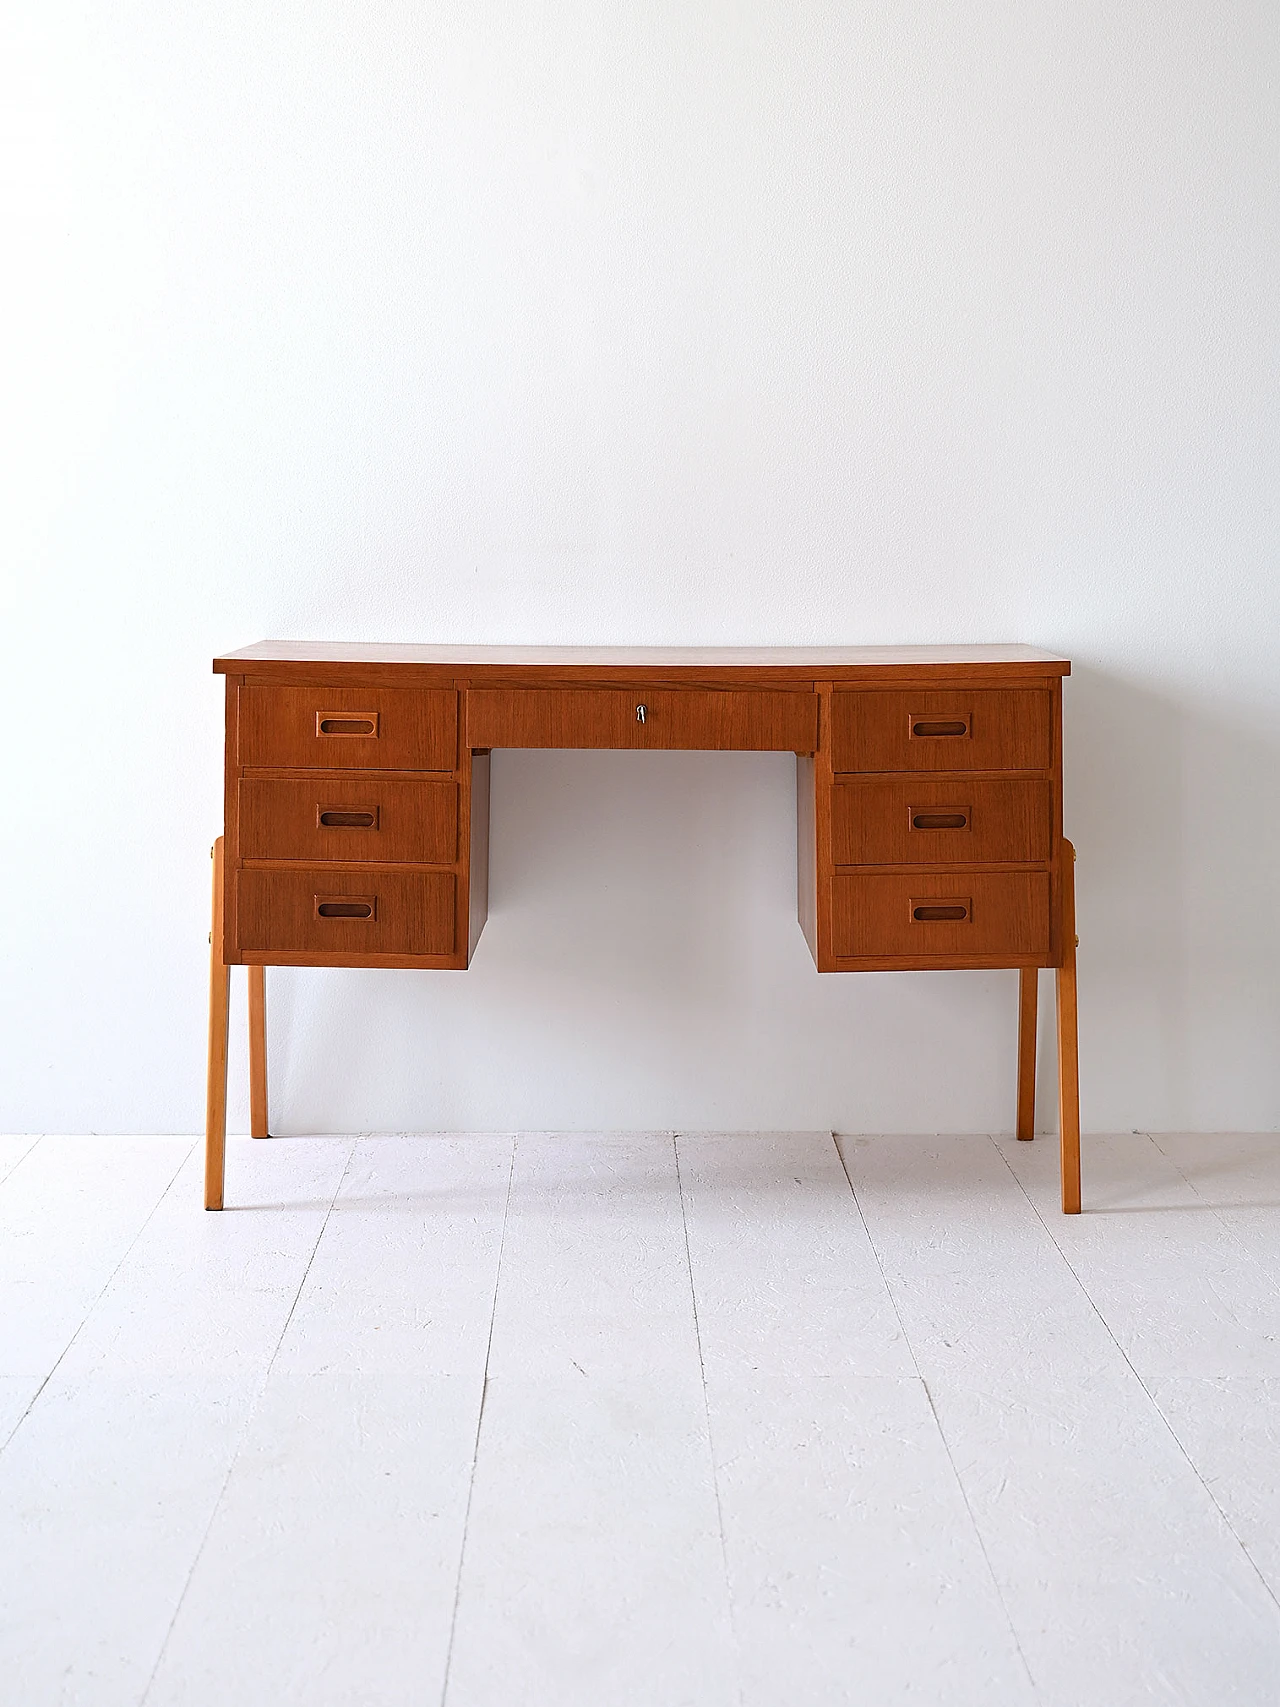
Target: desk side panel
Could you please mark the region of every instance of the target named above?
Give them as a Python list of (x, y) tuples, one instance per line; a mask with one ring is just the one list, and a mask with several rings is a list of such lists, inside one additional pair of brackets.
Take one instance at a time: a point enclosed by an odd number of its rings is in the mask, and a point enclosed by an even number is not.
[(238, 761), (239, 728), (238, 723), (239, 690), (243, 679), (235, 675), (227, 675), (225, 687), (224, 801), (224, 874), (222, 894), (222, 919), (224, 958), (228, 964), (237, 963), (236, 896), (235, 874), (239, 861), (239, 845), (238, 798), (241, 773)]
[(816, 965), (819, 954), (817, 909), (818, 893), (818, 861), (816, 839), (816, 800), (815, 761), (812, 756), (799, 755), (796, 762), (797, 777), (797, 902), (799, 923)]
[(486, 751), (470, 752), (469, 820), (467, 888), (459, 891), (466, 895), (467, 917), (467, 960), (469, 964), (483, 930), (488, 913), (490, 789), (490, 753)]
[(1050, 777), (1052, 806), (1051, 859), (1051, 951), (1049, 964), (1056, 968), (1063, 965), (1066, 944), (1064, 940), (1064, 865), (1067, 857), (1064, 853), (1063, 796), (1063, 703), (1062, 678), (1058, 677), (1051, 685), (1052, 725), (1052, 759)]

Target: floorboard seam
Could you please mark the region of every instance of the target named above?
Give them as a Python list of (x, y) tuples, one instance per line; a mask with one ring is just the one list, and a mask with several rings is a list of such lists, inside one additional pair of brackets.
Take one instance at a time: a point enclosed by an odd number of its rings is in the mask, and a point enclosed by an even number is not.
[[(141, 1238), (151, 1220), (169, 1194), (199, 1141), (192, 1140), (190, 1147), (183, 1155), (177, 1167), (101, 1287), (89, 1304), (71, 1336), (8, 1434), (0, 1445), (0, 1455), (5, 1451), (30, 1413), (76, 1341), (84, 1327)], [(24, 1160), (30, 1149), (19, 1161)]]
[(34, 1152), (45, 1135), (33, 1135), (26, 1149), (21, 1152), (3, 1173), (0, 1173), (0, 1186), (4, 1185), (13, 1175), (24, 1161)]
[(1264, 1264), (1258, 1259), (1222, 1213), (1222, 1207), (1203, 1195), (1192, 1178), (1173, 1157), (1168, 1154), (1160, 1144), (1158, 1135), (1151, 1133), (1143, 1133), (1161, 1156), (1178, 1174), (1195, 1196), (1215, 1218), (1219, 1225), (1248, 1262), (1264, 1276), (1270, 1290), (1280, 1295), (1280, 1279)]
[[(673, 1131), (671, 1137), (682, 1220), (691, 1306), (700, 1368), (713, 1491), (716, 1509), (727, 1605), (735, 1655), (740, 1659), (741, 1652), (728, 1558), (723, 1508), (711, 1419), (705, 1362), (692, 1264), (688, 1221), (679, 1152), (678, 1133)], [(735, 1694), (740, 1706), (744, 1700), (743, 1683), (740, 1664), (735, 1683)]]
[[(1280, 1615), (1280, 1600), (1233, 1525), (1229, 1516), (1216, 1497), (1170, 1423), (1159, 1403), (1118, 1339), (1050, 1226), (1012, 1167), (1000, 1146), (992, 1139), (993, 1144), (1038, 1220), (1044, 1228), (1063, 1262), (1154, 1411), (1208, 1499), (1273, 1605)], [(1150, 1134), (1144, 1134), (1160, 1155), (1164, 1154)]]
[(440, 1701), (443, 1707), (447, 1698), (457, 1626), (461, 1587), (479, 1454), (481, 1433), (489, 1383), (489, 1370), (510, 1206), (513, 1188), (518, 1135), (513, 1135), (502, 1226), (499, 1239), (494, 1278), (493, 1295), (485, 1353), (467, 1496), (464, 1509), (453, 1603), (443, 1671)]
[(968, 1517), (992, 1587), (1033, 1694), (1038, 1699), (1042, 1698), (987, 1548), (986, 1543), (940, 1419), (930, 1388), (921, 1371), (917, 1356), (887, 1277), (882, 1259), (873, 1237), (837, 1137), (833, 1130), (831, 1137), (852, 1198), (893, 1312), (911, 1359), (915, 1375), (924, 1393), (950, 1469)]
[(194, 1553), (146, 1684), (137, 1705), (144, 1707), (153, 1687), (178, 1618), (220, 1509), (247, 1435), (265, 1391), (321, 1242), (355, 1155), (358, 1138), (353, 1137), (343, 1169), (321, 1223), (262, 1379), (252, 1402), (247, 1408), (240, 1432), (216, 1497), (211, 1504), (209, 1517)]

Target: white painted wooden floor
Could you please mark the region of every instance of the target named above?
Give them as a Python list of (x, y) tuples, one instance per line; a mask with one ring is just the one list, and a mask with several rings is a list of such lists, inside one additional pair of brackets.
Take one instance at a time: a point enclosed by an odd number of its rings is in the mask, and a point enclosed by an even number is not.
[(981, 1707), (1277, 1704), (1280, 1685), (1280, 1137), (1121, 1137), (1085, 1141), (1085, 1215), (1057, 1214), (1055, 1145), (978, 1137), (844, 1139), (817, 1133), (740, 1137), (691, 1135), (331, 1138), (231, 1142), (226, 1213), (200, 1210), (200, 1157), (189, 1139), (0, 1139), (0, 1697), (8, 1707), (331, 1707), (836, 1707)]

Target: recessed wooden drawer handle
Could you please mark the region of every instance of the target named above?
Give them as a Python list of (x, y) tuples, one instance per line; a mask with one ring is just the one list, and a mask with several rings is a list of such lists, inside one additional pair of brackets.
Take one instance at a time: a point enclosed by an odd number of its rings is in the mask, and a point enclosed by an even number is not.
[(378, 737), (378, 713), (354, 713), (344, 714), (316, 712), (316, 732), (318, 736)]
[(315, 896), (315, 913), (317, 918), (330, 919), (373, 920), (376, 916), (376, 897), (331, 897)]
[(376, 810), (318, 809), (317, 808), (317, 826), (329, 828), (349, 828), (378, 829), (377, 814)]
[(911, 901), (911, 922), (963, 922), (971, 919), (971, 902), (967, 899), (951, 899), (945, 900), (920, 899)]
[(911, 819), (911, 829), (920, 831), (966, 829), (969, 825), (968, 810), (948, 812), (928, 811), (913, 812)]
[(969, 719), (932, 720), (913, 717), (911, 721), (911, 737), (937, 738), (942, 737), (963, 737), (969, 735)]

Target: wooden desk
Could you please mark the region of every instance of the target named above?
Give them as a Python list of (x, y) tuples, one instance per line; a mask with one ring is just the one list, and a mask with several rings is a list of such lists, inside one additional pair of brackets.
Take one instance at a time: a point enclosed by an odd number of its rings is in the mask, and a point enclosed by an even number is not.
[(205, 1206), (223, 1206), (229, 964), (249, 965), (252, 1133), (266, 1137), (265, 965), (466, 969), (486, 921), (490, 752), (494, 747), (779, 750), (797, 755), (798, 917), (818, 971), (1020, 968), (1016, 1136), (1033, 1137), (1037, 968), (1057, 969), (1062, 1202), (1065, 1213), (1080, 1211), (1073, 850), (1062, 834), (1061, 687), (1069, 662), (1024, 646), (699, 649), (444, 647), (263, 642), (213, 662), (226, 679), (225, 837), (215, 843)]

